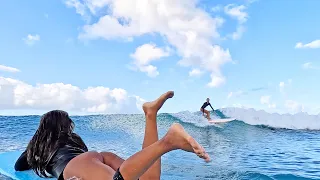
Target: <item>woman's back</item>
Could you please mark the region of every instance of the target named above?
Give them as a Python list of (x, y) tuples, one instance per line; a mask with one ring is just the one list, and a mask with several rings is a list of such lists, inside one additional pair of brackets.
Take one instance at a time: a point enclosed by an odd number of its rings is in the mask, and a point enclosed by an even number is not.
[(64, 169), (70, 160), (79, 155), (88, 151), (89, 150), (85, 147), (77, 146), (74, 144), (68, 143), (58, 149), (51, 159), (47, 167), (46, 171), (54, 176), (58, 178), (62, 173)]
[(48, 173), (58, 178), (61, 174), (66, 164), (73, 158), (80, 154), (88, 151), (87, 147), (81, 138), (77, 134), (73, 133), (74, 125), (73, 121), (71, 120), (66, 112), (57, 110), (55, 110), (47, 113), (42, 116), (40, 122), (39, 126), (36, 132), (30, 141), (25, 152), (21, 156), (16, 163), (15, 167), (17, 171), (21, 170), (32, 169), (36, 172), (37, 175), (44, 177), (49, 177)]

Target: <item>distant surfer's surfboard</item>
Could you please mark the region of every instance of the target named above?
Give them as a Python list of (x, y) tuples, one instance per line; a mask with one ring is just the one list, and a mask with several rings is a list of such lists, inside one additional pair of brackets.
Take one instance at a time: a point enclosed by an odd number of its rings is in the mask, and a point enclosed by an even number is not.
[(207, 122), (211, 123), (225, 123), (235, 120), (235, 118), (227, 118), (225, 119), (212, 119)]
[(15, 171), (14, 166), (16, 161), (19, 157), (21, 155), (22, 151), (14, 151), (12, 152), (1, 153), (0, 156), (0, 174), (2, 174), (5, 176), (7, 176), (15, 180), (44, 180), (49, 179), (47, 180), (52, 180), (55, 178), (42, 178), (36, 175), (32, 170), (24, 171)]

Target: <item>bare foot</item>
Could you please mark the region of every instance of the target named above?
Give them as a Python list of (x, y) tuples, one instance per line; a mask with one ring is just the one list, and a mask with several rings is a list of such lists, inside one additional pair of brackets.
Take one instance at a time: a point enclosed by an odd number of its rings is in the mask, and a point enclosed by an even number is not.
[(193, 138), (188, 134), (180, 124), (176, 123), (174, 123), (170, 128), (165, 137), (164, 136), (164, 140), (168, 145), (168, 146), (172, 148), (172, 150), (180, 149), (188, 152), (192, 152), (194, 153), (201, 158), (208, 162), (210, 161), (210, 158), (208, 154), (206, 153), (204, 148)]
[(169, 91), (163, 94), (157, 99), (151, 102), (147, 102), (143, 104), (143, 109), (145, 114), (154, 113), (156, 114), (158, 111), (160, 109), (167, 99), (172, 98), (174, 95), (174, 91)]

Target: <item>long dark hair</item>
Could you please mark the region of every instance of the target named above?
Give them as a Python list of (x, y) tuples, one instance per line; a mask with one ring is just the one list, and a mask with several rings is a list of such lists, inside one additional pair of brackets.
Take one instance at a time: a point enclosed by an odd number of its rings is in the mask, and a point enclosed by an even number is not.
[(27, 147), (27, 159), (28, 163), (38, 176), (43, 177), (48, 177), (46, 170), (51, 159), (58, 149), (66, 144), (70, 144), (74, 147), (78, 147), (87, 151), (87, 147), (81, 138), (77, 134), (73, 133), (74, 126), (74, 122), (70, 119), (68, 113), (64, 111), (56, 110), (45, 113), (41, 118), (39, 126), (36, 132), (30, 141)]

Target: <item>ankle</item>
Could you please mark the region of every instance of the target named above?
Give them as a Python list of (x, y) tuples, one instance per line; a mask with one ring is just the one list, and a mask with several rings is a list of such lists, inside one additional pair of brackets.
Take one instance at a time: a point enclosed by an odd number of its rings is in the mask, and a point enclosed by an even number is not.
[(157, 116), (157, 112), (155, 111), (149, 110), (145, 112), (145, 116), (148, 118), (153, 118)]

